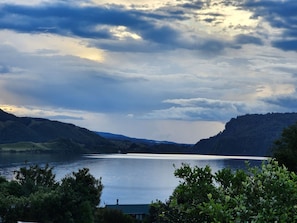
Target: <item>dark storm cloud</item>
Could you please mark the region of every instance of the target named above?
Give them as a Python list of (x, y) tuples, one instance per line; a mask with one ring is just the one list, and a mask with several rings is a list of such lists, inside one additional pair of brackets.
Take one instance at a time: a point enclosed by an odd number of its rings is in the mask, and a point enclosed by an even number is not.
[(272, 44), (274, 47), (279, 48), (285, 51), (289, 51), (292, 50), (297, 51), (297, 37), (296, 39), (290, 40), (282, 40), (274, 41)]
[(212, 23), (217, 20), (214, 18), (207, 18), (203, 20), (208, 23)]
[[(200, 39), (198, 35), (191, 35), (187, 36), (187, 33), (174, 27), (175, 22), (187, 19), (186, 13), (181, 10), (171, 10), (159, 9), (155, 11), (139, 11), (135, 9), (127, 9), (117, 5), (95, 6), (82, 7), (77, 5), (55, 4), (31, 6), (11, 5), (5, 4), (0, 7), (1, 18), (0, 21), (0, 29), (7, 29), (27, 33), (51, 33), (66, 36), (89, 38), (92, 44), (108, 50), (121, 51), (125, 50), (132, 51), (136, 48), (136, 51), (151, 51), (151, 47), (157, 50), (169, 50), (179, 48), (206, 51), (217, 53), (229, 44), (217, 39), (208, 39), (206, 40)], [(126, 41), (121, 40), (119, 45), (116, 35), (115, 37), (109, 28), (120, 26), (127, 27), (127, 31), (137, 34), (143, 39), (135, 40), (131, 39)], [(130, 47), (135, 44), (138, 47)], [(196, 2), (192, 7), (196, 7)]]
[(12, 72), (11, 71), (11, 69), (6, 65), (1, 65), (0, 63), (0, 74), (4, 74)]
[(176, 40), (179, 36), (179, 33), (171, 28), (167, 26), (163, 26), (161, 27), (155, 28), (154, 32), (152, 32), (148, 30), (143, 32), (143, 36), (147, 39), (152, 40), (152, 41), (164, 44), (168, 44), (171, 45), (176, 43), (175, 39)]
[[(169, 40), (172, 40), (178, 36), (178, 32), (171, 27), (164, 25), (160, 27), (155, 24), (152, 20), (168, 19), (172, 16), (166, 16), (153, 13), (147, 13), (134, 10), (128, 10), (118, 6), (107, 7), (101, 6), (86, 7), (72, 6), (61, 4), (56, 5), (23, 6), (11, 5), (4, 5), (0, 8), (1, 12), (0, 28), (14, 30), (18, 32), (27, 32), (31, 33), (38, 32), (42, 32), (53, 33), (61, 35), (76, 36), (85, 38), (102, 39), (112, 39), (113, 37), (108, 28), (108, 26), (124, 26), (133, 31), (140, 34), (143, 38), (151, 41), (169, 44)], [(177, 15), (171, 13), (173, 18), (177, 18)]]
[(83, 7), (63, 5), (53, 5), (31, 6), (4, 5), (1, 9), (2, 17), (0, 24), (0, 28), (11, 29), (20, 32), (41, 32), (45, 31), (51, 33), (63, 35), (72, 35), (89, 38), (112, 38), (107, 29), (102, 28), (98, 30), (96, 29), (96, 25), (117, 25), (136, 26), (143, 22), (138, 19), (133, 15), (125, 13), (119, 9), (109, 9), (105, 7)]
[(259, 38), (254, 36), (241, 34), (235, 37), (235, 43), (240, 44), (248, 44), (263, 45), (263, 41)]
[(241, 114), (249, 113), (249, 109), (246, 103), (240, 102), (229, 101), (209, 99), (205, 98), (195, 98), (191, 99), (177, 99), (165, 100), (164, 102), (171, 104), (175, 104), (176, 105), (167, 109), (154, 111), (149, 116), (163, 117), (161, 116), (167, 117), (170, 119), (193, 120), (202, 120), (213, 121), (220, 120), (227, 121), (231, 116), (235, 116)]
[(185, 3), (179, 5), (182, 7), (188, 9), (202, 9), (203, 7), (206, 3), (202, 1), (194, 1), (190, 3)]
[(297, 1), (260, 1), (248, 0), (243, 6), (254, 12), (254, 18), (263, 17), (272, 27), (282, 29), (282, 34), (278, 40), (273, 41), (272, 44), (275, 47), (286, 51), (290, 50), (297, 51), (297, 37), (296, 33), (297, 25), (296, 27), (297, 21)]
[(224, 42), (219, 40), (213, 39), (209, 39), (202, 43), (196, 43), (198, 44), (198, 48), (203, 51), (207, 52), (207, 53), (212, 55), (218, 53), (222, 51), (225, 47), (229, 46), (231, 45), (227, 42)]
[(280, 107), (284, 108), (288, 111), (296, 112), (297, 108), (297, 97), (293, 95), (289, 95), (291, 96), (281, 96), (273, 98), (266, 99), (264, 100), (265, 102), (270, 104), (279, 106)]

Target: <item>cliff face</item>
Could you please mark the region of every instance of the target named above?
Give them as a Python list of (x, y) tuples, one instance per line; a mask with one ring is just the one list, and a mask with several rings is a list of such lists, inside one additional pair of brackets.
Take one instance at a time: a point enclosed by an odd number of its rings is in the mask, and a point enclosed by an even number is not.
[[(30, 142), (39, 143), (54, 142), (58, 145), (67, 147), (67, 153), (72, 151), (68, 148), (81, 148), (76, 150), (76, 152), (109, 152), (108, 150), (113, 149), (114, 145), (106, 139), (89, 130), (74, 125), (56, 121), (52, 121), (47, 119), (24, 117), (17, 117), (11, 114), (5, 112), (0, 109), (0, 144), (9, 144), (23, 142)], [(63, 148), (59, 148), (59, 151), (63, 151)]]
[(232, 118), (226, 125), (224, 131), (210, 138), (201, 140), (195, 144), (193, 149), (195, 153), (202, 154), (231, 155), (241, 155), (264, 156), (270, 155), (270, 150), (273, 145), (274, 141), (280, 137), (283, 129), (297, 122), (297, 113), (271, 113), (263, 115), (256, 114), (240, 116), (236, 118)]

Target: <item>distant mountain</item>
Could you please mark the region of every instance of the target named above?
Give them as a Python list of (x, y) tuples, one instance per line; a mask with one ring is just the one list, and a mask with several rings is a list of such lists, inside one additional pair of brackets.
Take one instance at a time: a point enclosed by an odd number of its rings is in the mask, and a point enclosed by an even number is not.
[(140, 152), (145, 153), (190, 153), (193, 145), (189, 144), (181, 144), (173, 142), (144, 139), (128, 137), (123, 135), (104, 132), (96, 132), (96, 133), (105, 138), (112, 141), (118, 148), (120, 152), (125, 153)]
[(119, 152), (126, 153), (134, 152), (149, 153), (189, 153), (202, 154), (225, 155), (241, 155), (264, 156), (270, 155), (270, 150), (275, 140), (279, 138), (283, 129), (297, 122), (297, 113), (284, 113), (254, 114), (239, 116), (230, 120), (225, 126), (225, 130), (214, 136), (207, 139), (202, 139), (194, 145), (144, 139), (139, 139), (117, 134), (102, 132), (93, 132), (83, 128), (71, 124), (39, 118), (23, 117), (18, 117), (12, 114), (7, 113), (0, 109), (0, 152), (52, 152), (73, 153), (77, 154), (82, 153), (115, 153)]
[(149, 145), (158, 144), (178, 144), (178, 143), (166, 141), (150, 140), (151, 139), (136, 138), (130, 137), (123, 135), (119, 134), (115, 134), (106, 132), (95, 132), (99, 135), (107, 139), (113, 140), (128, 141), (136, 143), (141, 143)]
[(12, 151), (19, 152), (23, 151), (48, 152), (60, 152), (79, 153), (94, 152), (98, 153), (113, 152), (117, 151), (117, 150), (113, 143), (93, 132), (83, 128), (70, 124), (40, 118), (20, 117), (7, 113), (0, 109), (0, 151)]
[(241, 155), (264, 156), (270, 155), (274, 141), (280, 137), (283, 129), (297, 122), (297, 113), (270, 113), (268, 114), (253, 114), (236, 117), (238, 118), (233, 118), (225, 125), (225, 130), (210, 138), (201, 140), (194, 145), (193, 152), (200, 154), (230, 155)]

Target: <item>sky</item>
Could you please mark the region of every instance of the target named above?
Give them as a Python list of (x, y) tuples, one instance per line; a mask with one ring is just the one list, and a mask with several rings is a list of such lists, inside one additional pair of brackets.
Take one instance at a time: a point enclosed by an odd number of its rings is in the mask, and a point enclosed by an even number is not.
[(195, 143), (201, 139), (215, 135), (224, 129), (225, 122), (240, 115), (251, 114), (263, 114), (273, 112), (295, 112), (297, 108), (297, 0), (191, 0), (56, 0), (0, 0), (0, 108), (15, 115), (47, 118), (78, 125), (92, 130), (122, 134), (132, 137), (172, 141), (182, 143)]

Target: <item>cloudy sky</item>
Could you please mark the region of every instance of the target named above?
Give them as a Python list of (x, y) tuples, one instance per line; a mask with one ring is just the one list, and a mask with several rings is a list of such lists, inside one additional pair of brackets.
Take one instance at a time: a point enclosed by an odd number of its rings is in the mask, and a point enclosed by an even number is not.
[(20, 116), (42, 117), (76, 124), (91, 130), (112, 132), (130, 136), (187, 143), (195, 143), (200, 139), (215, 135), (224, 128), (224, 124), (233, 117), (246, 114), (276, 112), (293, 112), (297, 110), (297, 0), (174, 0), (52, 0), (0, 0), (0, 108)]

